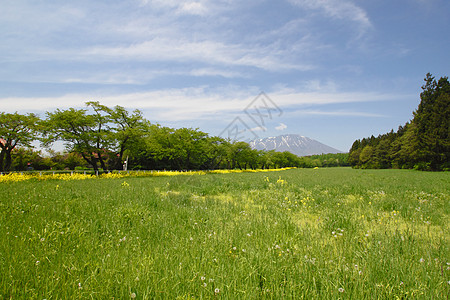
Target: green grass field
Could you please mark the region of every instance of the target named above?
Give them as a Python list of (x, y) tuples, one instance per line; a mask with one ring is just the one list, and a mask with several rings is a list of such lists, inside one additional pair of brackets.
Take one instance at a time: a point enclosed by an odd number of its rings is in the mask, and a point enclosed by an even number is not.
[(20, 182), (0, 183), (0, 299), (271, 299), (289, 298), (294, 299), (446, 299), (450, 295), (450, 173), (435, 173), (404, 170), (355, 170), (347, 168), (325, 169), (296, 169), (279, 172), (112, 179), (26, 181)]

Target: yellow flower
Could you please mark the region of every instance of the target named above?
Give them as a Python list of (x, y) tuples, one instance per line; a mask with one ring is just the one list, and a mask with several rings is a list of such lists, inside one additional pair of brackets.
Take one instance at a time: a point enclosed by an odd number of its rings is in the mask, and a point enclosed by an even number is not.
[(125, 181), (120, 185), (125, 188), (131, 186)]

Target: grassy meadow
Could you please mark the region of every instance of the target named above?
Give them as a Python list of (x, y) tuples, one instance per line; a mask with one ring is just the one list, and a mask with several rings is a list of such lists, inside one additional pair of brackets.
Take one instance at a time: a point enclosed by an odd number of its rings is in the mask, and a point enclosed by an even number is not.
[(450, 297), (450, 173), (436, 173), (405, 170), (356, 170), (348, 168), (296, 169), (275, 172), (214, 174), (184, 176), (135, 177), (77, 180), (30, 180), (14, 182), (0, 182), (0, 299), (312, 299), (444, 299)]

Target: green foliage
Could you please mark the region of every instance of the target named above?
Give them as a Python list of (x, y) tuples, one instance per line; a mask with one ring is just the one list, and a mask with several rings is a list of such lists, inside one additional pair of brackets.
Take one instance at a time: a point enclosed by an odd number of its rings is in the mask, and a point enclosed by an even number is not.
[[(14, 159), (13, 170), (41, 169), (58, 169), (91, 168), (95, 171), (102, 170), (121, 170), (127, 161), (127, 169), (180, 170), (248, 169), (258, 169), (296, 167), (331, 167), (348, 165), (346, 154), (321, 155), (308, 157), (299, 157), (289, 152), (261, 151), (252, 149), (248, 143), (237, 141), (231, 142), (219, 137), (211, 136), (197, 129), (187, 128), (174, 129), (151, 123), (143, 117), (139, 109), (131, 112), (120, 106), (111, 108), (94, 101), (86, 102), (87, 109), (70, 108), (65, 110), (58, 109), (47, 113), (46, 119), (37, 127), (29, 126), (30, 136), (21, 135), (21, 145), (27, 146), (31, 140), (37, 139), (34, 134), (40, 132), (42, 136), (41, 141), (50, 153), (50, 157), (44, 158), (41, 153), (23, 148), (12, 155), (9, 160)], [(55, 141), (65, 142), (67, 154), (54, 153), (50, 148)], [(6, 114), (2, 114), (4, 127), (14, 126), (14, 122), (9, 120)], [(1, 160), (7, 151), (2, 151)], [(12, 151), (13, 147), (8, 147), (8, 152)]]
[(39, 132), (40, 120), (38, 116), (32, 113), (24, 115), (16, 113), (12, 114), (8, 113), (0, 112), (0, 172), (11, 170), (12, 159), (11, 152), (18, 146), (24, 146), (31, 147), (31, 142), (37, 139), (37, 133)]
[(49, 170), (60, 170), (69, 169), (67, 170), (83, 169), (87, 168), (87, 163), (80, 155), (74, 152), (70, 153), (59, 153), (52, 151), (50, 151), (49, 155), (43, 155), (41, 151), (37, 151), (27, 148), (16, 148), (12, 153), (12, 162), (11, 169), (12, 171)]
[(86, 105), (93, 111), (91, 112), (87, 109), (76, 109), (72, 108), (65, 110), (58, 109), (54, 112), (48, 112), (45, 124), (45, 135), (44, 144), (47, 145), (55, 141), (65, 141), (68, 152), (74, 152), (80, 154), (86, 162), (90, 164), (95, 170), (98, 170), (98, 164), (104, 170), (121, 168), (124, 152), (132, 147), (133, 144), (137, 142), (148, 125), (143, 118), (141, 112), (136, 110), (131, 114), (122, 107), (118, 106), (112, 109), (100, 104), (99, 102), (87, 102)]
[(448, 294), (450, 270), (449, 209), (449, 173), (413, 172), (406, 170), (356, 170), (349, 168), (326, 168), (254, 173), (70, 181), (58, 180), (0, 183), (2, 198), (0, 205), (0, 299), (265, 299), (445, 299)]
[(414, 118), (403, 127), (399, 127), (398, 131), (380, 135), (377, 138), (373, 137), (355, 141), (350, 150), (349, 157), (349, 162), (352, 166), (360, 168), (413, 168), (417, 170), (444, 170), (448, 168), (450, 160), (450, 84), (447, 77), (441, 77), (437, 83), (429, 72), (425, 79), (425, 85), (422, 87), (423, 91), (420, 95), (421, 101), (417, 109), (414, 113)]

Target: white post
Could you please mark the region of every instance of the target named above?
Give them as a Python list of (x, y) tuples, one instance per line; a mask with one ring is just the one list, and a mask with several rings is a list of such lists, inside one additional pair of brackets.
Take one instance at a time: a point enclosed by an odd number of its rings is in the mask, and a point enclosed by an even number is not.
[(127, 171), (128, 163), (129, 156), (127, 156), (127, 158), (124, 163), (123, 166), (123, 170), (126, 171)]

